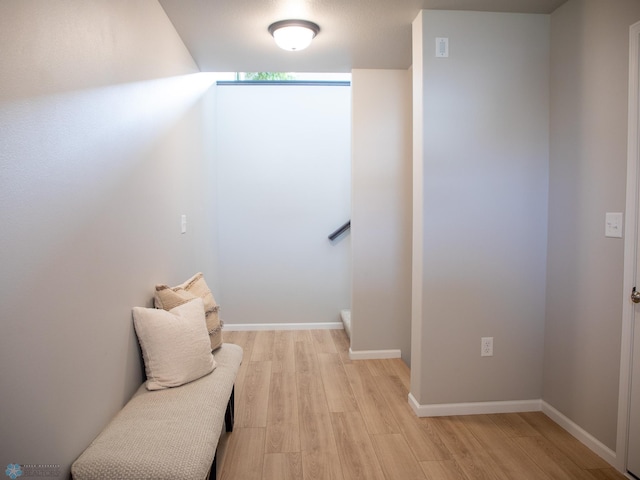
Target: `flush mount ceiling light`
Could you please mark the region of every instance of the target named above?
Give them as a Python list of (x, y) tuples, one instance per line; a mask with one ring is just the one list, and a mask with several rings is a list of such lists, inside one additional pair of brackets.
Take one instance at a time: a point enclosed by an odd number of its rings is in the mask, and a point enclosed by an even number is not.
[(290, 51), (297, 51), (302, 50), (309, 46), (311, 42), (320, 30), (319, 26), (312, 22), (304, 20), (284, 20), (273, 23), (269, 26), (268, 31), (273, 36), (276, 43), (280, 48)]

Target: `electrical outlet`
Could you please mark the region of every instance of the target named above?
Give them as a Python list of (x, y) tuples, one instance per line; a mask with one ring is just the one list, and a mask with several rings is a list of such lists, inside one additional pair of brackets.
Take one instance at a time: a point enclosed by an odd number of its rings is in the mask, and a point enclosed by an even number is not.
[(482, 337), (481, 340), (481, 356), (493, 356), (493, 337)]

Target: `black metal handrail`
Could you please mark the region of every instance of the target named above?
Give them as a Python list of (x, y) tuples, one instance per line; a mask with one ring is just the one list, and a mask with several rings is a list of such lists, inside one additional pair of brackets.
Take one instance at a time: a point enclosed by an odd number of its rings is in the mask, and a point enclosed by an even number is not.
[(327, 237), (331, 241), (335, 240), (338, 237), (350, 228), (351, 226), (350, 220), (336, 230)]

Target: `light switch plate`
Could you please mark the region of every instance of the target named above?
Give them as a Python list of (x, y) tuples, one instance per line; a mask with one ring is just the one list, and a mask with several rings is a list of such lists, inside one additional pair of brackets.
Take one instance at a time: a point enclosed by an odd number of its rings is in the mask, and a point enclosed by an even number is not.
[(622, 233), (623, 213), (615, 213), (607, 212), (606, 215), (605, 236), (613, 238), (622, 238)]
[(445, 58), (449, 56), (448, 37), (436, 37), (436, 49), (435, 56), (439, 58)]
[(187, 220), (186, 215), (181, 215), (181, 233), (184, 234), (186, 233), (187, 225)]

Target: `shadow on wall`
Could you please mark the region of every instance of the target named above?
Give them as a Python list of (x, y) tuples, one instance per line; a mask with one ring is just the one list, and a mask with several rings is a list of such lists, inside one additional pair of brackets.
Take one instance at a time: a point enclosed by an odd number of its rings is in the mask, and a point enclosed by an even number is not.
[(3, 308), (0, 365), (3, 388), (0, 422), (0, 466), (11, 464), (60, 464), (64, 471), (142, 380), (138, 347), (131, 322), (131, 307), (150, 300), (154, 281), (172, 281), (167, 275), (186, 275), (206, 243), (202, 231), (180, 236), (177, 213), (175, 226), (169, 222), (178, 208), (200, 208), (204, 191), (203, 126), (201, 100), (216, 79), (207, 74), (197, 74), (0, 102), (0, 236), (0, 303)]

